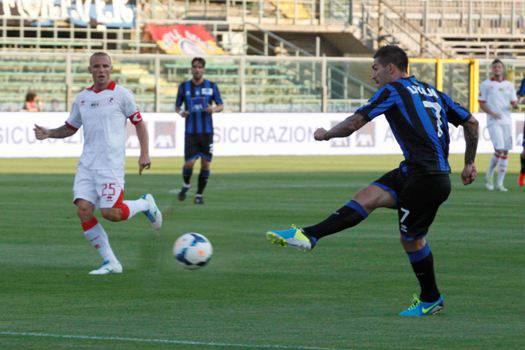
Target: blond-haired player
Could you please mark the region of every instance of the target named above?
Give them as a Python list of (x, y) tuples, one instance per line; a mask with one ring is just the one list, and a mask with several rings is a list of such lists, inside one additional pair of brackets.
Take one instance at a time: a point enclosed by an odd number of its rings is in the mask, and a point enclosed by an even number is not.
[(123, 200), (124, 188), (124, 175), (126, 124), (128, 118), (135, 127), (140, 144), (139, 173), (151, 166), (149, 154), (147, 130), (135, 102), (133, 95), (130, 91), (110, 80), (112, 65), (110, 56), (103, 52), (97, 52), (90, 57), (88, 69), (93, 79), (93, 85), (79, 93), (76, 97), (69, 117), (63, 126), (55, 129), (49, 129), (36, 125), (34, 129), (36, 138), (40, 140), (48, 138), (65, 138), (74, 134), (83, 125), (84, 141), (83, 151), (79, 161), (73, 187), (74, 203), (86, 238), (99, 253), (103, 259), (101, 267), (90, 272), (93, 276), (114, 273), (122, 273), (123, 268), (110, 246), (107, 233), (94, 215), (95, 208), (99, 206), (102, 216), (107, 220), (116, 222), (127, 220), (140, 212), (146, 214), (153, 227), (158, 230), (162, 224), (162, 215), (150, 193), (134, 201)]

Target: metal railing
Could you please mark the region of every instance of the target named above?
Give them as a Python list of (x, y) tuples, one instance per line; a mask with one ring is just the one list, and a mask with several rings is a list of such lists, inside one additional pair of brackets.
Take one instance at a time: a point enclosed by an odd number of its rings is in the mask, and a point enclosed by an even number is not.
[[(235, 112), (316, 112), (339, 111), (349, 112), (366, 101), (374, 92), (369, 76), (372, 59), (367, 58), (285, 57), (265, 56), (211, 56), (207, 58), (205, 77), (218, 83), (225, 102), (226, 111)], [(27, 90), (34, 89), (46, 105), (46, 110), (51, 110), (58, 106), (63, 110), (70, 107), (75, 94), (91, 84), (91, 75), (87, 72), (86, 65), (89, 56), (85, 54), (66, 53), (60, 54), (13, 52), (4, 52), (0, 61), (0, 79), (3, 89), (0, 99), (0, 110), (20, 110)], [(149, 112), (173, 112), (178, 85), (190, 77), (190, 57), (151, 54), (136, 55), (122, 54), (112, 54), (114, 69), (112, 78), (134, 92), (141, 110)], [(477, 107), (477, 83), (482, 78), (476, 67), (477, 60), (412, 59), (411, 66), (416, 76), (434, 85), (474, 111)], [(517, 80), (525, 71), (525, 61), (514, 60), (505, 62)], [(459, 87), (469, 92), (460, 94)]]

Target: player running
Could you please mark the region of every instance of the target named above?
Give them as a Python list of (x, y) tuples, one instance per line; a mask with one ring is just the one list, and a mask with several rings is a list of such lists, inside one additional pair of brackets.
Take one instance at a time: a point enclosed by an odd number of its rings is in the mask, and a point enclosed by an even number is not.
[(381, 87), (366, 105), (362, 106), (351, 116), (329, 130), (317, 129), (314, 134), (315, 140), (324, 141), (339, 137), (347, 137), (375, 118), (384, 114), (403, 152), (405, 159), (398, 168), (387, 173), (356, 194), (354, 198), (323, 221), (315, 225), (301, 228), (295, 227), (281, 231), (274, 230), (267, 232), (267, 238), (275, 244), (290, 246), (304, 250), (311, 250), (321, 238), (357, 225), (377, 208), (392, 208), (398, 211), (400, 239), (421, 287), (421, 296), (415, 296), (412, 305), (402, 312), (401, 316), (424, 316), (436, 313), (444, 307), (444, 298), (438, 289), (435, 278), (433, 256), (425, 237), (439, 207), (448, 197), (451, 190), (449, 175), (451, 169), (447, 161), (449, 142), (448, 122), (463, 126), (466, 142), (465, 163), (461, 178), (465, 185), (472, 183), (477, 175), (474, 163), (478, 138), (478, 122), (468, 111), (452, 101), (450, 97), (407, 73), (408, 61), (406, 53), (398, 46), (384, 46), (375, 53), (372, 68), (372, 79)]
[(480, 86), (480, 91), (478, 99), (481, 110), (487, 114), (487, 126), (489, 133), (495, 152), (491, 158), (485, 180), (485, 186), (490, 191), (494, 190), (493, 177), (496, 166), (498, 170), (496, 189), (506, 193), (508, 189), (504, 187), (504, 180), (508, 164), (508, 151), (512, 149), (511, 120), (511, 116), (510, 107), (517, 107), (518, 103), (515, 89), (513, 84), (505, 79), (504, 75), (505, 69), (503, 62), (496, 58), (491, 65), (492, 75), (491, 79), (485, 80)]
[(101, 267), (90, 272), (91, 275), (103, 275), (113, 273), (122, 273), (123, 269), (110, 245), (107, 233), (94, 215), (95, 208), (99, 206), (102, 216), (107, 220), (116, 222), (128, 220), (141, 211), (146, 215), (154, 229), (159, 230), (162, 224), (162, 215), (151, 194), (146, 194), (134, 201), (123, 200), (124, 192), (124, 175), (126, 124), (128, 118), (135, 127), (140, 144), (139, 175), (145, 169), (149, 169), (151, 164), (149, 154), (147, 130), (135, 102), (134, 97), (130, 91), (110, 80), (112, 66), (110, 56), (103, 52), (97, 52), (90, 57), (88, 69), (93, 79), (93, 86), (80, 92), (74, 101), (70, 115), (64, 126), (54, 129), (49, 129), (36, 125), (34, 129), (37, 140), (49, 138), (65, 138), (75, 134), (80, 127), (84, 126), (84, 142), (83, 151), (79, 161), (73, 187), (74, 199), (85, 237), (104, 259)]

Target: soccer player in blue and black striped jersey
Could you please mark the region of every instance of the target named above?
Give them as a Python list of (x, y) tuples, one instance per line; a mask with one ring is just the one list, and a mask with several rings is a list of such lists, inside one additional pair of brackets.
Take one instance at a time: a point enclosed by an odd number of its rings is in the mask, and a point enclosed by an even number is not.
[(461, 176), (464, 185), (472, 183), (477, 175), (474, 163), (478, 139), (478, 122), (468, 111), (454, 102), (450, 97), (431, 86), (408, 75), (408, 59), (406, 53), (398, 46), (384, 46), (375, 53), (372, 68), (372, 78), (380, 87), (372, 98), (352, 115), (329, 130), (317, 129), (313, 137), (320, 141), (349, 136), (374, 118), (384, 115), (389, 123), (393, 133), (402, 150), (405, 159), (398, 168), (387, 173), (356, 194), (353, 199), (323, 221), (315, 225), (301, 228), (295, 227), (281, 231), (274, 230), (267, 232), (267, 237), (274, 243), (284, 246), (288, 245), (305, 250), (311, 250), (321, 238), (357, 225), (378, 207), (397, 209), (401, 244), (406, 252), (421, 288), (421, 295), (415, 297), (410, 307), (399, 314), (405, 316), (422, 316), (434, 314), (444, 307), (444, 298), (437, 286), (434, 271), (433, 256), (425, 238), (439, 207), (448, 197), (451, 190), (449, 175), (451, 169), (448, 162), (449, 138), (448, 123), (463, 126), (466, 143), (465, 164)]
[[(523, 148), (522, 152), (520, 156), (521, 167), (520, 174), (518, 180), (518, 184), (521, 189), (523, 189), (525, 185), (525, 124), (524, 122), (523, 131), (523, 139), (522, 144)], [(525, 78), (523, 78), (521, 82), (520, 87), (517, 93), (517, 94), (520, 98), (520, 103), (525, 103)]]
[[(176, 112), (180, 114), (185, 119), (185, 162), (182, 170), (182, 174), (184, 183), (182, 188), (178, 193), (178, 199), (181, 201), (185, 200), (187, 192), (191, 186), (190, 182), (195, 162), (198, 158), (201, 158), (201, 168), (198, 181), (198, 187), (194, 202), (196, 204), (204, 204), (203, 193), (210, 175), (210, 165), (212, 160), (213, 146), (213, 125), (212, 114), (217, 113), (222, 111), (224, 107), (219, 90), (216, 83), (204, 79), (204, 74), (206, 62), (203, 58), (195, 57), (191, 63), (191, 67), (192, 79), (184, 82), (179, 85), (176, 102)], [(181, 110), (184, 104), (184, 111)]]

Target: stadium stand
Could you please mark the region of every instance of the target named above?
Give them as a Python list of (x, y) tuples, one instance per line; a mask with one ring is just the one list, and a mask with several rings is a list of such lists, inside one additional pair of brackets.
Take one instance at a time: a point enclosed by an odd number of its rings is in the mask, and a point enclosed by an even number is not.
[[(0, 79), (8, 86), (0, 99), (0, 110), (18, 110), (28, 88), (36, 89), (48, 107), (51, 99), (58, 99), (62, 108), (68, 108), (72, 96), (90, 83), (85, 63), (86, 55), (97, 50), (108, 50), (114, 58), (114, 78), (134, 91), (143, 111), (173, 112), (173, 103), (179, 82), (189, 77), (189, 56), (183, 56), (181, 38), (175, 45), (169, 40), (154, 40), (149, 26), (181, 26), (175, 36), (190, 32), (184, 40), (198, 46), (208, 58), (207, 77), (219, 83), (227, 111), (285, 111), (294, 112), (347, 111), (364, 102), (375, 90), (369, 79), (370, 58), (360, 58), (384, 43), (396, 43), (408, 49), (414, 57), (433, 57), (428, 60), (412, 60), (411, 69), (425, 80), (434, 82), (473, 109), (470, 62), (449, 60), (465, 57), (487, 58), (499, 54), (517, 56), (525, 54), (522, 50), (525, 1), (409, 1), (289, 0), (132, 0), (110, 18), (92, 17), (77, 6), (68, 13), (56, 12), (53, 19), (43, 11), (18, 9), (19, 1), (0, 9), (0, 47), (4, 54), (0, 64)], [(510, 76), (517, 83), (525, 70), (517, 61), (508, 61)], [(198, 26), (211, 35), (211, 39), (193, 38), (197, 34), (191, 26)], [(212, 45), (219, 46), (222, 57), (205, 54)], [(486, 77), (486, 62), (480, 64), (479, 78)], [(165, 55), (169, 45), (175, 46), (177, 56)]]

